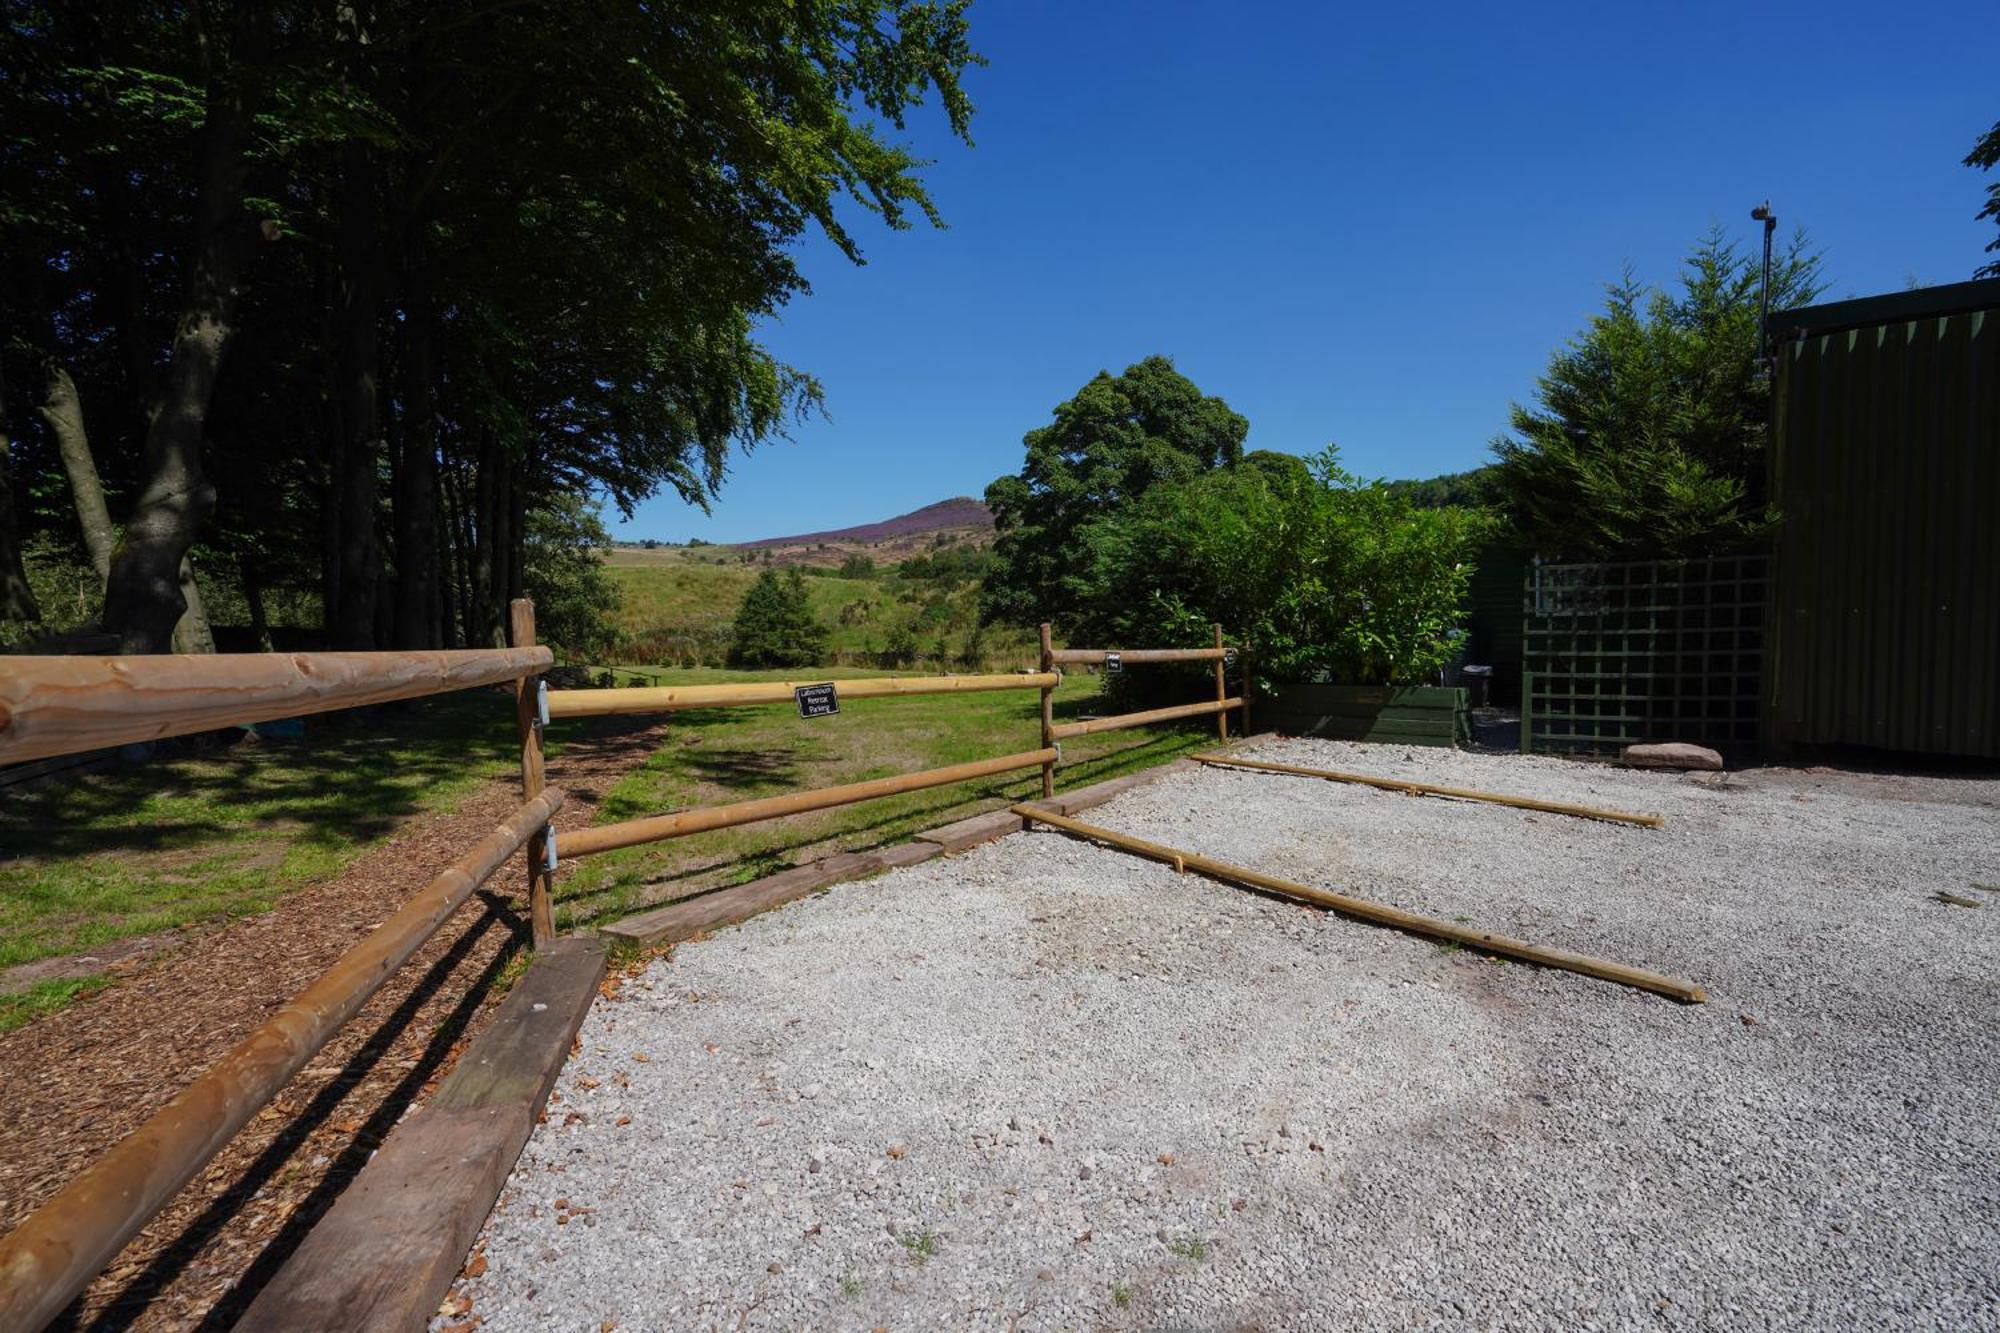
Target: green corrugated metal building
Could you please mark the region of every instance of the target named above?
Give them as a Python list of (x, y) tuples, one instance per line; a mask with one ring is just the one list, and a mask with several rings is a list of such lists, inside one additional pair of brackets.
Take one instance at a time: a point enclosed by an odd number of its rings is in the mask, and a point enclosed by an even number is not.
[(1783, 514), (1775, 551), (1764, 701), (1764, 742), (1780, 754), (1797, 746), (1852, 746), (1956, 756), (2000, 758), (2000, 278), (1773, 313), (1769, 323), (1776, 376), (1772, 472), (1773, 497)]

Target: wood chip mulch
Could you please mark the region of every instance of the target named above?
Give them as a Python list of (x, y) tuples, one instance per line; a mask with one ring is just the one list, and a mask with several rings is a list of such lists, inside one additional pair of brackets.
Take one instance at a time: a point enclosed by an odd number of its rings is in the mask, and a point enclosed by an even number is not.
[[(123, 1251), (58, 1324), (58, 1328), (174, 1330), (229, 1327), (406, 1111), (421, 1103), (499, 1001), (493, 986), (525, 936), (525, 878), (518, 855), (429, 941), (290, 1083)], [(471, 794), (449, 813), (419, 814), (331, 882), (289, 894), (271, 911), (229, 923), (126, 967), (107, 991), (0, 1038), (0, 1233), (9, 1229), (233, 1046), (519, 805), (518, 781), (496, 781)], [(659, 744), (665, 726), (625, 725), (575, 739), (549, 764), (548, 781), (569, 792), (557, 829), (583, 827), (612, 783)]]

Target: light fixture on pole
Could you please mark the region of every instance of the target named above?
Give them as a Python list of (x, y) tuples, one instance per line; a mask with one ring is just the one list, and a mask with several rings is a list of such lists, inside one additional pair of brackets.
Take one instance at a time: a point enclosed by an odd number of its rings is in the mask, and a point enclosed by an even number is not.
[(1773, 235), (1778, 222), (1768, 199), (1751, 210), (1751, 218), (1763, 223), (1762, 279), (1760, 295), (1759, 358), (1768, 364), (1768, 325)]

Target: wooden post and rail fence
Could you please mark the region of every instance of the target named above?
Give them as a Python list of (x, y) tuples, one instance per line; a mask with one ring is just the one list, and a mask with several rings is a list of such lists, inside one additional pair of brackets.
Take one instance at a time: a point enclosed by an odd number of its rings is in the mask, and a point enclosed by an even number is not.
[[(1062, 738), (1214, 714), (1220, 740), (1228, 737), (1227, 711), (1242, 707), (1248, 731), (1248, 668), (1242, 696), (1227, 696), (1223, 634), (1217, 625), (1213, 648), (1140, 650), (1054, 649), (1047, 624), (1041, 627), (1041, 670), (1009, 674), (551, 691), (539, 679), (554, 658), (537, 640), (533, 604), (519, 599), (510, 606), (511, 648), (438, 651), (0, 658), (0, 766), (473, 688), (512, 684), (519, 737), (523, 804), (186, 1088), (0, 1239), (0, 1329), (39, 1330), (57, 1317), (135, 1236), (516, 851), (526, 850), (531, 942), (539, 950), (554, 938), (551, 884), (556, 854), (579, 856), (1034, 768), (1052, 796)], [(825, 788), (681, 811), (555, 835), (550, 823), (565, 794), (545, 784), (543, 724), (559, 719), (796, 702), (808, 716), (807, 694), (837, 710), (837, 699), (892, 698), (1016, 689), (1040, 691), (1041, 747), (984, 760)], [(1060, 724), (1052, 706), (1062, 665), (1210, 661), (1215, 663), (1216, 700)]]

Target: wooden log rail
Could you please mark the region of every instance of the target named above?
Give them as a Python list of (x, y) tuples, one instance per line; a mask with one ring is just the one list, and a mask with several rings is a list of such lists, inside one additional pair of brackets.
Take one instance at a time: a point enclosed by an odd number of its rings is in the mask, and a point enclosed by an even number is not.
[[(1067, 738), (1207, 715), (1215, 716), (1218, 742), (1228, 741), (1228, 712), (1241, 708), (1242, 732), (1247, 735), (1250, 729), (1250, 677), (1247, 654), (1243, 655), (1243, 690), (1239, 697), (1228, 697), (1226, 675), (1228, 650), (1220, 623), (1212, 624), (1213, 646), (1204, 648), (1132, 650), (1052, 647), (1052, 627), (1046, 621), (1039, 626), (1042, 671), (1051, 673), (1060, 665), (1107, 665), (1115, 659), (1118, 665), (1184, 662), (1213, 662), (1215, 700), (1060, 724), (1053, 721), (1052, 685), (1043, 689), (1041, 726), (1043, 746), (1050, 747)], [(1055, 765), (1052, 761), (1043, 768), (1042, 793), (1045, 800), (1055, 793)]]
[(717, 707), (792, 703), (798, 687), (833, 684), (842, 700), (1053, 688), (1059, 679), (1053, 672), (925, 677), (885, 677), (806, 681), (780, 681), (585, 690), (552, 690), (547, 696), (550, 720), (616, 714), (654, 713)]
[(1101, 665), (1114, 656), (1123, 664), (1149, 664), (1198, 661), (1223, 661), (1227, 652), (1226, 647), (1219, 644), (1212, 648), (1119, 650), (1115, 649), (1052, 649), (1050, 656), (1056, 665)]
[(1054, 725), (1050, 731), (1057, 740), (1094, 733), (1142, 726), (1185, 718), (1214, 714), (1219, 715), (1244, 706), (1244, 700), (1241, 696), (1210, 701), (1206, 700), (1194, 703)]
[(564, 799), (560, 789), (550, 788), (528, 801), (192, 1084), (37, 1209), (0, 1242), (0, 1329), (38, 1330), (55, 1318), (138, 1231), (231, 1139), (495, 870), (549, 821)]
[(1303, 901), (1369, 922), (1652, 992), (1686, 1003), (1703, 1003), (1707, 998), (1703, 986), (1652, 971), (1496, 934), (1293, 881), (1142, 839), (1056, 814), (1031, 803), (1012, 806), (1015, 814), (1080, 837), (1221, 880)]
[(689, 810), (563, 833), (556, 847), (560, 856), (580, 856), (865, 801), (1039, 766), (1053, 761), (1057, 753), (1051, 748), (833, 787)]
[(503, 683), (544, 671), (554, 660), (548, 648), (523, 648), (401, 652), (0, 658), (0, 765), (265, 721)]
[(1407, 794), (1447, 797), (1584, 818), (1658, 828), (1665, 824), (1663, 815), (1634, 813), (1604, 808), (1347, 772), (1211, 754), (1197, 754), (1191, 757), (1202, 764), (1244, 770), (1265, 771), (1368, 786), (1373, 788)]

